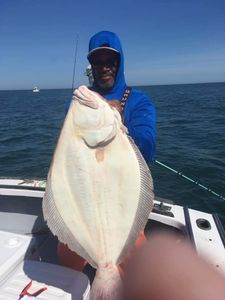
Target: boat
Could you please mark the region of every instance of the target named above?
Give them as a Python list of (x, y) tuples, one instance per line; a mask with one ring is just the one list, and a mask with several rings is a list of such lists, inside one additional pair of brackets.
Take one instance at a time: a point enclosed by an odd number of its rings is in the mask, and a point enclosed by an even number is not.
[[(67, 299), (73, 299), (80, 300), (89, 299), (89, 293), (94, 274), (93, 269), (89, 268), (82, 272), (78, 272), (73, 270), (59, 265), (56, 252), (57, 239), (52, 234), (49, 230), (44, 221), (42, 211), (42, 199), (45, 191), (46, 181), (44, 180), (13, 179), (3, 178), (0, 182), (0, 294), (0, 299), (18, 299), (22, 290), (29, 288), (31, 292), (41, 291), (40, 298), (52, 300)], [(176, 205), (172, 201), (156, 197), (154, 201), (154, 206), (152, 211), (149, 216), (145, 229), (145, 236), (150, 239), (152, 234), (157, 230), (175, 233), (178, 239), (186, 238), (190, 240), (197, 253), (201, 255), (206, 256), (213, 266), (225, 275), (225, 232), (219, 218), (216, 214), (211, 214)]]
[(33, 92), (38, 92), (41, 91), (37, 88), (39, 87), (34, 87)]

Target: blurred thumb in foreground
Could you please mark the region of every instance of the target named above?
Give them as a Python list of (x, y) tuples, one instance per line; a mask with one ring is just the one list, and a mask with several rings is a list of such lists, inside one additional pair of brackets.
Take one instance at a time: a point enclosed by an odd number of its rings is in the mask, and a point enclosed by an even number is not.
[(175, 236), (162, 234), (152, 236), (148, 242), (140, 249), (127, 266), (126, 275), (124, 279), (124, 284), (125, 300), (202, 300), (225, 300), (225, 276), (220, 273), (208, 262), (196, 254), (187, 241), (178, 241)]

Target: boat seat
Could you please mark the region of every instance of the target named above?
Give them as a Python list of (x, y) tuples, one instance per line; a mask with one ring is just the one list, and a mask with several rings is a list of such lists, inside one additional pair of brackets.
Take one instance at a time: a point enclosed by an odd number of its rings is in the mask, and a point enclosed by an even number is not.
[(13, 233), (4, 231), (0, 231), (0, 283), (7, 277), (9, 273), (13, 271), (16, 267), (19, 264), (26, 258), (33, 259), (37, 259), (36, 255), (34, 239), (30, 236), (27, 236)]
[(29, 289), (29, 293), (33, 293), (37, 291), (42, 288), (46, 287), (48, 288), (39, 295), (40, 299), (57, 300), (89, 300), (89, 295), (90, 285), (87, 276), (80, 272), (75, 271), (71, 269), (56, 265), (47, 263), (27, 260), (25, 260), (15, 268), (5, 280), (0, 284), (0, 300), (13, 300), (18, 299), (21, 292), (32, 280), (32, 284)]

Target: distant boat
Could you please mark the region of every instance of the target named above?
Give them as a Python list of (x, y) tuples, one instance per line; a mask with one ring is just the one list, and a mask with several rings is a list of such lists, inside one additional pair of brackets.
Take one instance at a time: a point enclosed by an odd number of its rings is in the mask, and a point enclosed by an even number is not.
[(33, 92), (39, 92), (39, 89), (36, 87), (34, 87)]

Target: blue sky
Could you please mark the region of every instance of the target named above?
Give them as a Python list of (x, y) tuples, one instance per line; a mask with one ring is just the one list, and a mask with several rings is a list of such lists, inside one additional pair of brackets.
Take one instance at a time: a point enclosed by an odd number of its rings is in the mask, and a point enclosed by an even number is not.
[(92, 35), (101, 30), (108, 30), (116, 32), (120, 37), (124, 51), (126, 80), (129, 85), (143, 85), (212, 82), (225, 81), (225, 1), (214, 0), (210, 1), (206, 0), (166, 0), (113, 1), (45, 0), (0, 0), (0, 90), (7, 89), (30, 89), (37, 85), (42, 89), (47, 88), (70, 88), (72, 84), (72, 76), (76, 39), (78, 35), (78, 47), (75, 80), (75, 85), (86, 84), (87, 82), (84, 72), (88, 63), (86, 57), (89, 39)]

